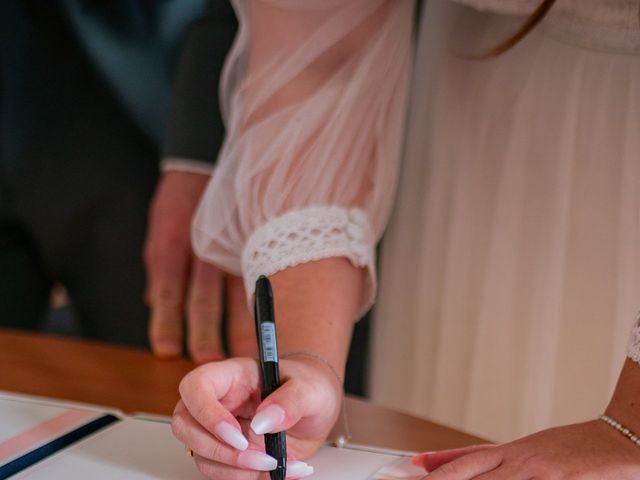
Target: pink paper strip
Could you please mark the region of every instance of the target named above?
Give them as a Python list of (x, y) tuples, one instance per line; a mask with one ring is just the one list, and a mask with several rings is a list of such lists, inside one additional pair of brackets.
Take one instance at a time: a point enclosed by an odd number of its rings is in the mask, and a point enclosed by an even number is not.
[(78, 427), (99, 416), (99, 413), (85, 410), (68, 410), (4, 441), (0, 442), (0, 463), (8, 459), (30, 451)]

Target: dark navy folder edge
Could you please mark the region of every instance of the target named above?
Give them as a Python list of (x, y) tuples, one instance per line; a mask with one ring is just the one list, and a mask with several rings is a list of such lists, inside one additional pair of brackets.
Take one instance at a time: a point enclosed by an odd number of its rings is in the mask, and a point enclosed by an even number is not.
[(112, 414), (106, 414), (62, 436), (55, 439), (50, 442), (15, 459), (6, 464), (0, 466), (0, 480), (4, 480), (26, 469), (48, 457), (87, 437), (112, 424), (121, 420)]

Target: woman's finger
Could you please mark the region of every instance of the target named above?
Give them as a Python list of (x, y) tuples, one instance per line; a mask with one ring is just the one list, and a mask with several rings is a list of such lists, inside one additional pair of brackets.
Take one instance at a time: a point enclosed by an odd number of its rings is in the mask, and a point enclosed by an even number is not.
[[(231, 467), (220, 463), (213, 462), (196, 454), (194, 459), (199, 471), (207, 477), (213, 480), (269, 480), (269, 474), (252, 470)], [(292, 480), (308, 477), (314, 473), (313, 467), (309, 466), (305, 462), (293, 461), (288, 463), (286, 478)]]
[(253, 393), (259, 390), (259, 376), (258, 367), (255, 361), (251, 359), (232, 359), (219, 362), (211, 363), (198, 367), (185, 376), (181, 382), (179, 388), (182, 401), (189, 413), (204, 430), (219, 437), (228, 444), (233, 445), (232, 438), (242, 434), (241, 428), (233, 413), (252, 400)]
[(212, 461), (196, 454), (194, 457), (195, 464), (200, 473), (211, 480), (269, 480), (269, 474), (265, 472), (260, 472), (253, 470), (246, 470)]
[(267, 433), (274, 433), (290, 429), (305, 417), (330, 416), (336, 415), (339, 402), (334, 402), (333, 387), (330, 382), (323, 382), (323, 377), (319, 376), (315, 381), (306, 381), (298, 377), (287, 380), (277, 390), (267, 397), (258, 408), (251, 424), (252, 431), (259, 435)]
[(173, 433), (179, 440), (190, 448), (200, 456), (223, 463), (231, 465), (237, 465), (238, 456), (241, 451), (245, 451), (249, 447), (249, 443), (242, 433), (232, 426), (227, 430), (213, 435), (198, 424), (188, 411), (182, 402), (179, 402), (174, 411), (172, 421), (172, 429)]
[(469, 454), (452, 461), (444, 464), (430, 473), (429, 480), (469, 480), (474, 479), (483, 474), (493, 471), (501, 465), (503, 460), (503, 456), (500, 448), (489, 448), (484, 450)]
[(479, 445), (474, 445), (460, 448), (438, 451), (422, 453), (413, 457), (412, 462), (415, 466), (423, 467), (428, 472), (435, 470), (442, 465), (450, 462), (469, 454), (495, 447), (493, 444), (483, 444)]
[[(212, 462), (246, 470), (261, 471), (271, 471), (277, 467), (277, 461), (255, 445), (249, 446), (245, 439), (240, 449), (233, 448), (212, 435), (201, 427), (189, 413), (184, 406), (179, 404), (174, 413), (172, 424), (172, 430), (175, 436), (192, 450), (198, 456)], [(303, 462), (293, 462), (293, 473), (301, 468), (306, 469), (307, 465)]]

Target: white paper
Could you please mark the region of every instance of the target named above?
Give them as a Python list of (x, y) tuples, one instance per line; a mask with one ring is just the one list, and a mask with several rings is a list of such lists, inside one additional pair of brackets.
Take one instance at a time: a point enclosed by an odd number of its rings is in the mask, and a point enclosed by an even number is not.
[(21, 402), (0, 398), (0, 442), (3, 442), (32, 428), (46, 421), (59, 415), (67, 410), (63, 408), (49, 405), (41, 405)]
[(315, 480), (364, 480), (373, 479), (375, 474), (381, 469), (387, 466), (395, 464), (403, 458), (392, 454), (390, 455), (356, 450), (352, 450), (348, 448), (338, 448), (326, 446), (321, 449), (313, 458), (308, 461), (315, 469), (315, 474), (308, 478)]
[[(48, 480), (88, 479), (95, 480), (203, 480), (191, 458), (185, 454), (185, 447), (172, 434), (166, 417), (150, 417), (141, 416), (129, 417), (108, 427), (15, 475), (11, 479)], [(406, 454), (375, 449), (367, 450), (365, 446), (339, 448), (324, 446), (308, 463), (314, 466), (315, 474), (308, 478), (315, 480), (416, 480), (423, 477), (425, 473), (411, 465)], [(44, 400), (0, 394), (0, 440), (7, 438), (78, 405), (66, 402), (60, 405), (46, 404)], [(95, 409), (96, 417), (108, 412)]]
[[(14, 477), (15, 479), (44, 480), (66, 480), (71, 479), (112, 480), (116, 479), (139, 480), (202, 480), (191, 458), (186, 456), (184, 446), (172, 435), (168, 424), (152, 422), (129, 418), (35, 465)], [(308, 462), (315, 467), (315, 474), (309, 478), (316, 480), (380, 480), (411, 479), (420, 477), (401, 477), (390, 475), (375, 475), (383, 468), (397, 466), (399, 462), (406, 462), (406, 458), (396, 455), (330, 447), (325, 446)]]
[[(0, 390), (0, 401), (10, 401), (22, 403), (26, 403), (48, 407), (60, 408), (68, 410), (88, 410), (103, 414), (111, 414), (121, 418), (125, 416), (122, 411), (111, 407), (100, 405), (57, 399), (46, 397), (9, 392)], [(161, 417), (165, 419), (168, 417)], [(0, 419), (4, 418), (0, 416)]]
[(196, 469), (191, 458), (186, 456), (184, 446), (171, 433), (169, 425), (133, 419), (126, 419), (29, 468), (12, 478), (19, 479), (65, 480), (74, 479), (109, 480), (124, 479), (131, 480), (154, 479), (179, 480), (199, 480), (203, 478)]
[(416, 466), (411, 463), (410, 458), (405, 458), (383, 468), (372, 477), (371, 480), (417, 480), (422, 479), (426, 476), (426, 472), (423, 469)]
[[(95, 419), (102, 416), (105, 412), (99, 410), (84, 408), (80, 405), (56, 404), (48, 403), (40, 398), (11, 395), (0, 392), (0, 465), (6, 464), (30, 451), (34, 450)], [(65, 415), (68, 419), (51, 423)]]

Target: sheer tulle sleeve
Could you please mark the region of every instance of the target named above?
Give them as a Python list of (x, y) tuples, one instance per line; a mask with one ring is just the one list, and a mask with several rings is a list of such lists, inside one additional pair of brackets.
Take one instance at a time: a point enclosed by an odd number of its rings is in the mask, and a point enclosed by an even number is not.
[(241, 27), (223, 73), (221, 93), (227, 136), (214, 173), (193, 222), (193, 245), (197, 255), (232, 273), (243, 275), (249, 297), (258, 274), (268, 275), (297, 264), (329, 257), (344, 257), (367, 271), (367, 292), (362, 301), (363, 309), (371, 303), (375, 290), (374, 247), (383, 230), (391, 205), (397, 176), (411, 49), (413, 0), (233, 0)]

